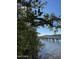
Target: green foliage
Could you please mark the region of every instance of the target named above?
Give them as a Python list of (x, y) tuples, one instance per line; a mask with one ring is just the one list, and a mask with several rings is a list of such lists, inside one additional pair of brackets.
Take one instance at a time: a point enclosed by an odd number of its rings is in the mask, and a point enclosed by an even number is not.
[(22, 1), (21, 0), (17, 0), (18, 3)]
[(30, 51), (28, 55), (33, 53), (30, 52), (35, 51), (33, 49), (34, 47), (36, 52), (37, 48), (37, 47), (39, 43), (39, 40), (37, 40), (37, 34), (36, 29), (30, 26), (25, 26), (25, 23), (22, 21), (18, 21), (17, 24), (17, 46), (18, 52), (17, 50), (18, 54), (19, 55), (23, 55), (24, 51), (27, 49), (31, 50)]
[[(25, 3), (25, 2), (24, 3), (23, 2), (21, 3), (20, 1), (18, 4), (19, 4), (20, 7), (17, 8), (17, 53), (18, 55), (28, 55), (29, 56), (29, 59), (32, 59), (33, 58), (36, 59), (36, 57), (38, 54), (37, 53), (38, 52), (38, 48), (40, 46), (40, 43), (39, 40), (37, 39), (37, 32), (36, 32), (36, 28), (37, 26), (36, 25), (38, 25), (38, 23), (36, 23), (34, 20), (37, 17), (42, 15), (40, 9), (35, 10), (39, 12), (36, 14), (34, 13), (35, 11), (32, 11), (32, 7), (30, 3)], [(19, 3), (20, 3), (20, 4)], [(20, 5), (21, 5), (21, 6)], [(28, 53), (27, 53), (28, 52)]]

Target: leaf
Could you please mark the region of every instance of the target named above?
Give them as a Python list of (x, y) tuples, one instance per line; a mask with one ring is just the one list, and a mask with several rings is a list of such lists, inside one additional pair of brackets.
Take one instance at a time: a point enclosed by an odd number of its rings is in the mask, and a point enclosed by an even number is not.
[(22, 0), (17, 0), (18, 3), (22, 2), (20, 1)]

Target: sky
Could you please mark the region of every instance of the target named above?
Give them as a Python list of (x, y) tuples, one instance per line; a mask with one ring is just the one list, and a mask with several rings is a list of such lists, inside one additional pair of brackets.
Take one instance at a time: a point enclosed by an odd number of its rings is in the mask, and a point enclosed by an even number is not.
[[(54, 13), (56, 16), (60, 16), (61, 14), (61, 0), (44, 0), (48, 3), (47, 4), (43, 10), (44, 13), (50, 13), (48, 14)], [(37, 27), (37, 32), (41, 33), (38, 35), (49, 35), (54, 34), (52, 29), (52, 31), (51, 31), (46, 27), (39, 27), (38, 29)], [(60, 34), (62, 32), (59, 30), (58, 34)]]

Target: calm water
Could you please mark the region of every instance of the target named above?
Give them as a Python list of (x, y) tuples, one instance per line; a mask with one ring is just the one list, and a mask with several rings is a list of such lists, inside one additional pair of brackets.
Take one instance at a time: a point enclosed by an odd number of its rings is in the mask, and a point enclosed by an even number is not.
[(39, 55), (40, 57), (40, 59), (61, 59), (61, 41), (59, 40), (55, 41), (51, 40), (40, 40), (43, 45), (40, 49)]

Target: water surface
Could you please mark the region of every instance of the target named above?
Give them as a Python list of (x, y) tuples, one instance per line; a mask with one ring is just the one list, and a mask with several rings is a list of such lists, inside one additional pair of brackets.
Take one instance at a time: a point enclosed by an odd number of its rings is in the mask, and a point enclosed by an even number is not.
[(40, 57), (40, 59), (61, 59), (61, 41), (59, 40), (53, 40), (55, 41), (51, 40), (40, 40), (43, 45), (40, 49), (39, 55)]

